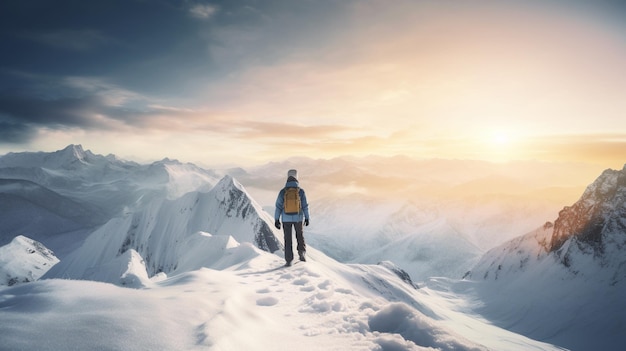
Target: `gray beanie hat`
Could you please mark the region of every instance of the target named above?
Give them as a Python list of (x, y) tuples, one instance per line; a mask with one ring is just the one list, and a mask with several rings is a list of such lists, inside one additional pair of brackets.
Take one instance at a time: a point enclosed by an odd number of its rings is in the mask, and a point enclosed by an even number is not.
[(297, 179), (297, 170), (295, 169), (290, 169), (288, 172), (288, 177), (293, 177)]

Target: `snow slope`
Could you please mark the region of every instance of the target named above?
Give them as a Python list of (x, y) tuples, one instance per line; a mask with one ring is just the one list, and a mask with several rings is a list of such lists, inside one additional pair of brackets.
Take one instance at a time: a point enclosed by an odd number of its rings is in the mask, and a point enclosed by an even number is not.
[(44, 152), (10, 153), (0, 157), (0, 236), (0, 246), (10, 242), (14, 236), (25, 234), (52, 249), (62, 258), (82, 242), (89, 233), (112, 218), (140, 208), (156, 199), (175, 199), (190, 191), (209, 191), (222, 177), (216, 173), (173, 160), (166, 159), (146, 165), (121, 160), (112, 155), (107, 156), (97, 155), (79, 145), (70, 145), (64, 149), (50, 153)]
[(0, 247), (0, 286), (10, 286), (22, 283), (32, 282), (37, 280), (59, 261), (52, 251), (51, 251), (38, 242), (23, 236), (17, 236), (8, 244)]
[[(184, 272), (165, 278), (163, 274), (155, 275), (143, 289), (131, 289), (101, 282), (51, 279), (0, 290), (0, 333), (2, 340), (0, 350), (114, 349), (119, 350), (435, 350), (556, 350), (560, 348), (532, 340), (496, 327), (485, 321), (450, 308), (459, 303), (435, 288), (415, 289), (383, 266), (347, 265), (336, 262), (314, 249), (310, 249), (308, 262), (284, 268), (282, 257), (260, 250), (248, 243), (232, 243), (225, 248), (205, 253), (221, 264), (220, 269), (201, 268)], [(187, 257), (200, 263), (205, 259), (199, 251)]]
[(485, 302), (485, 306), (477, 310), (487, 318), (506, 328), (534, 338), (551, 342), (578, 350), (621, 350), (626, 342), (624, 327), (626, 321), (626, 253), (626, 167), (619, 171), (607, 170), (590, 185), (576, 203), (563, 209), (554, 223), (549, 222), (533, 232), (504, 244), (488, 252), (466, 277), (478, 282), (469, 289)]
[(83, 239), (87, 233), (101, 222), (96, 206), (68, 198), (30, 181), (15, 179), (0, 179), (0, 246), (8, 243), (15, 237), (19, 235), (27, 235), (33, 239), (42, 242), (62, 256), (76, 247), (70, 243)]
[[(211, 250), (212, 246), (228, 247), (230, 241), (254, 243), (257, 247), (270, 252), (278, 251), (282, 247), (271, 224), (273, 220), (248, 195), (242, 185), (230, 176), (225, 176), (210, 192), (191, 192), (175, 200), (160, 199), (154, 200), (140, 210), (112, 219), (88, 237), (83, 245), (48, 272), (47, 277), (63, 277), (81, 279), (100, 280), (118, 284), (120, 279), (127, 283), (126, 278), (115, 275), (101, 273), (102, 267), (113, 266), (118, 267), (132, 263), (134, 268), (132, 274), (140, 280), (134, 283), (144, 285), (146, 280), (138, 278), (153, 276), (158, 273), (174, 274), (191, 269), (185, 262), (188, 255), (196, 253), (202, 255), (203, 250)], [(206, 256), (195, 268), (210, 266), (211, 256)], [(131, 249), (134, 254), (127, 254)]]

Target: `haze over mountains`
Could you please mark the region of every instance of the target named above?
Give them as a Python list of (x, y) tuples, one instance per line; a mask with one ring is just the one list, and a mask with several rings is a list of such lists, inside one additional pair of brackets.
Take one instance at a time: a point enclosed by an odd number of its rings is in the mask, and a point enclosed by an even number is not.
[[(16, 298), (28, 293), (46, 301), (35, 314), (53, 306), (56, 319), (75, 312), (73, 302), (55, 305), (62, 291), (85, 288), (96, 292), (96, 286), (62, 282), (61, 278), (91, 280), (140, 289), (151, 307), (202, 311), (186, 322), (181, 333), (164, 340), (164, 349), (211, 347), (216, 350), (235, 345), (243, 347), (251, 340), (233, 335), (220, 339), (214, 330), (222, 330), (227, 324), (202, 320), (223, 312), (242, 323), (242, 332), (251, 332), (258, 312), (291, 321), (305, 313), (319, 316), (307, 319), (290, 341), (318, 346), (308, 335), (322, 335), (337, 343), (325, 345), (330, 349), (412, 349), (473, 350), (477, 349), (548, 350), (557, 348), (521, 336), (572, 349), (615, 349), (625, 341), (619, 325), (624, 326), (625, 258), (624, 249), (626, 170), (604, 172), (571, 207), (562, 208), (594, 167), (565, 164), (520, 163), (507, 165), (482, 162), (370, 158), (322, 160), (297, 159), (246, 169), (210, 170), (168, 159), (145, 165), (94, 154), (75, 144), (53, 153), (17, 153), (0, 156), (0, 194), (4, 210), (0, 215), (0, 274), (6, 277), (0, 284), (16, 286), (0, 290), (0, 307), (8, 312), (0, 320), (0, 332), (12, 333), (10, 345), (34, 346), (59, 331), (46, 325), (36, 336), (24, 317), (25, 307)], [(289, 168), (297, 168), (311, 203), (311, 226), (305, 230), (311, 261), (294, 267), (293, 273), (277, 271), (282, 259), (282, 232), (273, 228), (272, 204)], [(109, 293), (95, 293), (95, 300), (106, 301), (121, 313), (123, 306), (108, 300), (114, 296), (133, 298), (122, 291), (103, 289)], [(178, 306), (159, 297), (193, 290), (202, 292)], [(88, 314), (116, 325), (120, 316), (105, 316), (89, 303)], [(145, 340), (129, 335), (120, 349), (146, 346)], [(270, 349), (269, 335), (280, 335), (279, 329), (270, 329), (267, 335), (253, 334), (264, 342), (257, 349)], [(185, 334), (200, 325), (205, 339), (193, 343)], [(322, 328), (336, 318), (355, 322), (342, 328)], [(206, 305), (205, 299), (225, 302), (242, 310)], [(230, 300), (233, 295), (243, 300), (259, 294), (254, 305)], [(146, 326), (146, 321), (132, 316), (130, 321)], [(293, 315), (283, 308), (288, 305), (299, 312)], [(46, 280), (31, 283), (47, 271)], [(72, 291), (77, 301), (88, 297)], [(106, 345), (107, 339), (95, 337), (100, 345)], [(32, 338), (29, 345), (17, 337)], [(575, 168), (578, 179), (568, 175)], [(51, 345), (63, 345), (62, 337)]]
[[(0, 177), (6, 185), (0, 195), (5, 197), (0, 244), (7, 244), (14, 236), (24, 234), (35, 240), (42, 241), (60, 257), (65, 256), (92, 231), (112, 218), (142, 207), (155, 199), (176, 199), (188, 192), (210, 190), (224, 175), (229, 174), (246, 186), (252, 197), (271, 214), (277, 191), (284, 185), (286, 170), (298, 167), (302, 185), (310, 198), (313, 217), (307, 236), (309, 243), (341, 262), (376, 263), (383, 260), (392, 260), (403, 266), (417, 280), (435, 276), (460, 277), (487, 250), (507, 240), (526, 233), (545, 221), (552, 220), (563, 206), (575, 200), (571, 193), (581, 191), (595, 176), (593, 167), (565, 164), (522, 163), (505, 165), (477, 161), (415, 160), (406, 157), (320, 160), (300, 158), (249, 169), (206, 170), (189, 163), (166, 159), (145, 165), (118, 159), (113, 155), (96, 155), (78, 145), (71, 145), (64, 149), (50, 153), (11, 153), (0, 158)], [(31, 195), (9, 190), (22, 186), (29, 181)], [(73, 237), (74, 246), (69, 246), (63, 236)], [(413, 247), (408, 253), (395, 247)], [(443, 255), (440, 247), (448, 247)]]

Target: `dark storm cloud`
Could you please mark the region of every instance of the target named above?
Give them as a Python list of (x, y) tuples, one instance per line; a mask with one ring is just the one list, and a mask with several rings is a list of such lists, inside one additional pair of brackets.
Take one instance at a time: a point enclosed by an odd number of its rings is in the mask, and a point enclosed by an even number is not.
[(117, 44), (117, 41), (95, 30), (61, 30), (43, 33), (34, 33), (25, 37), (30, 37), (32, 40), (41, 42), (54, 48), (80, 52), (85, 52), (109, 45)]
[(24, 124), (50, 125), (51, 126), (57, 125), (78, 126), (90, 127), (94, 125), (86, 116), (104, 106), (100, 98), (95, 96), (91, 96), (76, 98), (63, 98), (50, 100), (46, 100), (34, 97), (29, 97), (5, 95), (0, 95), (0, 113)]
[(154, 1), (61, 1), (13, 1), (0, 3), (0, 24), (3, 52), (0, 63), (4, 69), (49, 75), (68, 76), (91, 76), (106, 77), (116, 82), (124, 82), (134, 89), (150, 89), (160, 76), (172, 71), (172, 65), (179, 64), (188, 67), (201, 52), (201, 46), (188, 45), (185, 41), (197, 27), (199, 21), (190, 20), (188, 10), (178, 2)]
[[(248, 65), (271, 63), (322, 40), (315, 29), (320, 28), (330, 32), (332, 27), (321, 21), (332, 18), (341, 2), (259, 1), (236, 0), (232, 1), (170, 0), (143, 1), (133, 0), (85, 1), (81, 0), (0, 1), (0, 117), (15, 137), (2, 139), (11, 140), (30, 134), (33, 129), (43, 126), (54, 128), (72, 127), (81, 128), (99, 128), (108, 119), (130, 125), (145, 124), (153, 114), (161, 116), (163, 111), (149, 107), (165, 101), (179, 98), (194, 102), (209, 83), (221, 80)], [(66, 84), (75, 77), (99, 80), (107, 88)], [(118, 89), (146, 98), (134, 99), (116, 99)], [(200, 104), (211, 103), (200, 99)]]
[(2, 121), (0, 115), (0, 144), (19, 144), (27, 142), (31, 140), (34, 134), (34, 129), (27, 125), (22, 123), (18, 124)]
[[(119, 96), (121, 91), (127, 95), (134, 91), (157, 92), (168, 90), (160, 88), (164, 79), (174, 88), (177, 66), (188, 67), (191, 60), (183, 56), (196, 57), (190, 45), (183, 44), (186, 32), (198, 25), (199, 20), (192, 20), (186, 2), (148, 1), (106, 1), (100, 2), (63, 0), (59, 1), (8, 1), (0, 3), (0, 43), (3, 51), (0, 57), (0, 117), (2, 142), (18, 142), (28, 139), (39, 127), (58, 128), (110, 128), (106, 120), (117, 120), (127, 124), (133, 124), (150, 114), (150, 108), (132, 105), (137, 99)], [(207, 7), (197, 7), (196, 12), (208, 18), (211, 10)], [(72, 82), (83, 78), (105, 83), (97, 85)]]

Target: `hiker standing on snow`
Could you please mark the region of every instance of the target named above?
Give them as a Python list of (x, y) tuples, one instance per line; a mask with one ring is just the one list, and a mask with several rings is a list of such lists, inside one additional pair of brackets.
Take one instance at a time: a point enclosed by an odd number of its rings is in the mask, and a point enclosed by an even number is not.
[(297, 170), (293, 169), (288, 171), (288, 178), (285, 187), (281, 189), (276, 200), (275, 211), (275, 227), (279, 230), (281, 226), (280, 220), (282, 215), (283, 229), (284, 233), (285, 255), (286, 265), (290, 266), (293, 259), (292, 236), (292, 227), (295, 228), (295, 232), (297, 243), (297, 249), (300, 261), (305, 261), (306, 246), (303, 234), (303, 224), (308, 227), (309, 223), (309, 218), (308, 203), (306, 197), (305, 191), (299, 187), (299, 183), (297, 179)]

